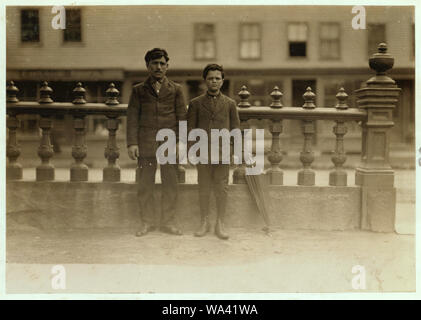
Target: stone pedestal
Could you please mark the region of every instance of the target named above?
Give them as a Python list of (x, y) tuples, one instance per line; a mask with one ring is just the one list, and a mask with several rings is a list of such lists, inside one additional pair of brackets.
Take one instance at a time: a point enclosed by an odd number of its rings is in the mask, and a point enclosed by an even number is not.
[(115, 164), (107, 166), (103, 170), (103, 181), (106, 182), (119, 182), (121, 177), (120, 171), (121, 171), (119, 166)]
[(362, 155), (360, 165), (356, 168), (355, 183), (362, 187), (362, 210), (361, 229), (383, 232), (395, 232), (395, 224), (396, 191), (394, 187), (394, 172), (389, 163), (389, 130), (393, 125), (393, 111), (398, 101), (400, 90), (393, 79), (386, 76), (386, 71), (392, 68), (394, 60), (387, 52), (387, 45), (383, 43), (378, 46), (378, 52), (371, 57), (369, 61), (371, 68), (376, 71), (376, 75), (367, 81), (365, 87), (356, 90), (357, 102), (360, 109), (366, 110), (367, 117), (362, 124)]

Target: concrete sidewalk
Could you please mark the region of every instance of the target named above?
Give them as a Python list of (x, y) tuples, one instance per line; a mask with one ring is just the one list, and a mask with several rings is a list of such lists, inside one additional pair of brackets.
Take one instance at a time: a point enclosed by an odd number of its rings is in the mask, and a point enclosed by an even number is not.
[[(155, 231), (141, 238), (134, 237), (134, 230), (121, 229), (69, 230), (28, 230), (24, 232), (7, 232), (7, 293), (231, 293), (240, 292), (244, 293), (319, 292), (410, 292), (415, 290), (415, 237), (411, 235), (383, 234), (362, 231), (340, 232), (274, 230), (270, 237), (259, 230), (234, 229), (230, 228), (231, 239), (227, 241), (218, 240), (212, 233), (203, 238), (196, 238), (192, 235), (172, 236)], [(52, 269), (53, 265), (64, 265), (66, 272), (66, 289), (57, 291), (51, 287)], [(354, 289), (351, 282), (359, 273), (352, 269), (358, 267), (365, 276), (365, 289)]]

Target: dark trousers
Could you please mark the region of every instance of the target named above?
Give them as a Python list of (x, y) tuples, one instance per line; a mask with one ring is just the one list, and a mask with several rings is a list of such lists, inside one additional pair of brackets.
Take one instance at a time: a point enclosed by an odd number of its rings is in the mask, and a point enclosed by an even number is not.
[(138, 195), (141, 217), (142, 221), (151, 225), (157, 225), (157, 214), (160, 214), (160, 226), (170, 225), (175, 223), (176, 206), (178, 193), (178, 188), (177, 165), (171, 164), (161, 165), (160, 170), (162, 185), (161, 192), (162, 190), (161, 198), (159, 202), (160, 207), (157, 207), (154, 200), (155, 190), (155, 177), (157, 166), (156, 158), (141, 158), (138, 162)]
[(225, 214), (227, 200), (229, 172), (229, 164), (197, 164), (199, 191), (199, 199), (201, 215), (206, 217), (209, 213), (209, 203), (211, 190), (213, 190), (216, 200), (217, 212), (219, 216), (223, 217)]

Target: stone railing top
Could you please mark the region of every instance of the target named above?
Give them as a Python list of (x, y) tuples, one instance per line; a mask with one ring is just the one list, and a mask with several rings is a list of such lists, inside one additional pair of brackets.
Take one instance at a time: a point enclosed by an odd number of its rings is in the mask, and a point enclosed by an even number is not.
[[(241, 121), (246, 121), (252, 119), (264, 119), (279, 120), (283, 119), (316, 120), (331, 120), (358, 121), (364, 119), (367, 115), (366, 111), (355, 108), (340, 109), (336, 108), (319, 108), (308, 109), (297, 107), (289, 107), (275, 108), (267, 106), (253, 106), (246, 108), (237, 107)], [(8, 115), (29, 114), (38, 114), (46, 116), (50, 116), (60, 114), (67, 114), (75, 116), (96, 115), (104, 115), (110, 117), (126, 116), (127, 111), (127, 104), (121, 104), (112, 106), (101, 103), (87, 103), (83, 104), (63, 103), (59, 103), (55, 102), (46, 104), (35, 102), (18, 102), (16, 103), (7, 103), (6, 107)]]
[(104, 103), (94, 103), (74, 104), (70, 102), (54, 102), (46, 104), (42, 104), (35, 102), (18, 102), (16, 103), (6, 103), (6, 109), (8, 114), (33, 114), (52, 115), (59, 114), (82, 115), (96, 115), (119, 116), (125, 115), (127, 111), (127, 104), (122, 104), (110, 106)]
[[(363, 120), (367, 115), (366, 111), (348, 107), (347, 102), (348, 96), (343, 88), (340, 88), (336, 96), (337, 100), (337, 104), (331, 108), (320, 108), (315, 105), (316, 95), (309, 86), (303, 95), (304, 104), (300, 107), (283, 107), (282, 100), (283, 94), (276, 85), (270, 95), (272, 102), (269, 106), (252, 106), (249, 102), (250, 93), (244, 85), (238, 94), (240, 101), (238, 105), (239, 116), (242, 121), (246, 121), (250, 119), (268, 119), (275, 120), (288, 119), (311, 120), (337, 120), (346, 121)], [(107, 100), (103, 103), (90, 103), (85, 100), (86, 91), (83, 87), (82, 83), (78, 82), (73, 92), (75, 99), (71, 102), (54, 102), (51, 96), (54, 90), (48, 86), (48, 82), (44, 81), (40, 90), (40, 100), (28, 102), (20, 102), (17, 96), (19, 89), (15, 86), (13, 81), (10, 81), (6, 89), (7, 93), (7, 112), (9, 115), (28, 114), (39, 114), (43, 116), (52, 116), (58, 114), (68, 114), (78, 117), (82, 117), (86, 115), (104, 115), (110, 118), (126, 115), (127, 111), (127, 104), (119, 104), (118, 98), (119, 92), (111, 82), (106, 92)]]

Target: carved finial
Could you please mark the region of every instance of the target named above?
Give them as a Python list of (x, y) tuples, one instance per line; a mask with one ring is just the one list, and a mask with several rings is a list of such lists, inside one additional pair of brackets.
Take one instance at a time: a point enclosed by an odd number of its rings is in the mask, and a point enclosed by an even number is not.
[(388, 48), (387, 49), (387, 44), (385, 43), (380, 43), (378, 46), (378, 53), (386, 54), (384, 53), (386, 53)]
[(346, 102), (348, 98), (348, 94), (345, 91), (343, 87), (341, 87), (338, 92), (336, 96), (338, 102), (336, 106), (334, 106), (338, 109), (348, 109), (348, 106)]
[(247, 108), (251, 106), (251, 105), (248, 100), (248, 99), (250, 96), (250, 92), (247, 91), (247, 88), (244, 84), (241, 88), (241, 90), (238, 94), (241, 100), (239, 104), (238, 103), (238, 107), (245, 108)]
[(73, 91), (75, 98), (72, 103), (75, 104), (84, 104), (86, 103), (85, 96), (86, 91), (83, 87), (81, 82), (78, 82), (75, 89)]
[(53, 91), (48, 85), (48, 81), (44, 81), (40, 89), (40, 98), (39, 102), (40, 104), (47, 103), (51, 103), (54, 101), (51, 99), (51, 95)]
[(10, 81), (9, 84), (6, 89), (7, 97), (6, 102), (11, 103), (15, 103), (19, 102), (19, 99), (17, 98), (17, 94), (19, 91), (19, 90), (15, 85), (14, 81)]
[(278, 86), (275, 86), (273, 90), (270, 95), (272, 99), (272, 103), (270, 105), (271, 108), (279, 108), (283, 107), (281, 100), (281, 99), (283, 95), (281, 91), (279, 90)]
[(393, 67), (394, 63), (394, 58), (388, 53), (387, 52), (388, 48), (386, 43), (380, 43), (378, 46), (378, 52), (372, 55), (369, 60), (369, 65), (372, 70), (376, 71), (377, 76), (381, 75), (385, 75), (387, 71)]
[(115, 87), (114, 83), (110, 83), (110, 84), (107, 90), (106, 91), (107, 100), (106, 100), (105, 104), (110, 105), (118, 105), (119, 103), (117, 97), (119, 94), (119, 90), (115, 88)]
[(307, 87), (306, 91), (303, 95), (304, 100), (305, 102), (302, 107), (307, 109), (311, 109), (316, 108), (315, 101), (316, 94), (312, 92), (312, 91), (311, 87)]

